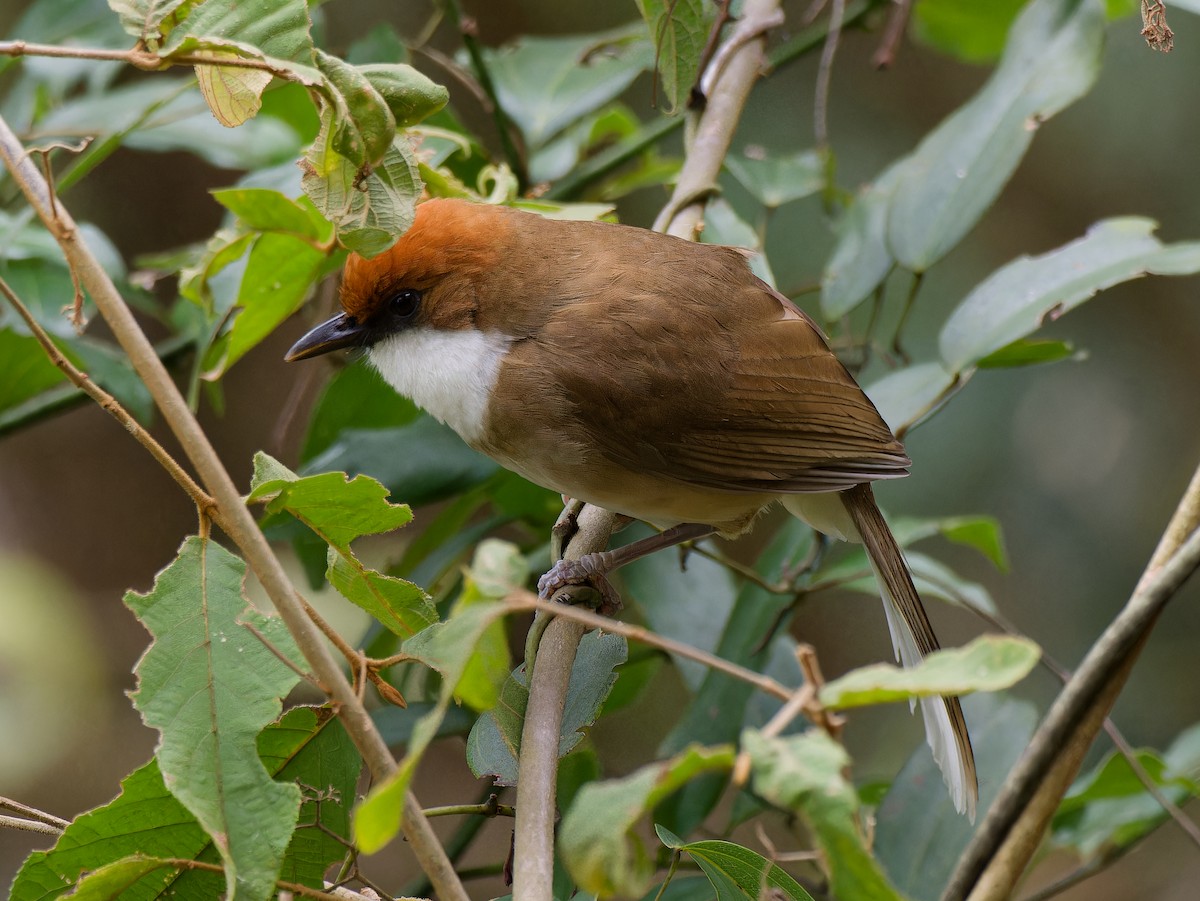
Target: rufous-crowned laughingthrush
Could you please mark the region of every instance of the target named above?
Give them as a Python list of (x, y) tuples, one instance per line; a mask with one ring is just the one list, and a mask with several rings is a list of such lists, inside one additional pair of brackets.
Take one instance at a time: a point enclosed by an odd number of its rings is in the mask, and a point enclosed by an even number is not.
[[(418, 205), (414, 226), (389, 250), (371, 259), (351, 255), (341, 285), (342, 312), (302, 337), (286, 356), (294, 361), (341, 348), (361, 347), (390, 386), (454, 429), (466, 443), (538, 485), (667, 529), (663, 536), (572, 564), (561, 563), (539, 584), (544, 596), (566, 583), (596, 577), (653, 547), (710, 534), (739, 535), (776, 500), (822, 533), (864, 544), (880, 584), (895, 652), (906, 666), (939, 647), (899, 547), (874, 502), (870, 482), (906, 476), (911, 461), (876, 409), (829, 348), (818, 326), (790, 301), (751, 273), (744, 252), (615, 224), (555, 220), (511, 209), (456, 200), (432, 200)], [(974, 815), (977, 793), (974, 757), (957, 697), (921, 699), (927, 737), (958, 811)]]

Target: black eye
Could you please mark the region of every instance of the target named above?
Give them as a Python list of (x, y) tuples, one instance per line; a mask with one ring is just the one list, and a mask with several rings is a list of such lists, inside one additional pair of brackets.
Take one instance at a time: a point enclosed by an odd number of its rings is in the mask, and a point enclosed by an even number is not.
[(407, 320), (412, 318), (417, 312), (420, 306), (421, 294), (417, 290), (405, 289), (399, 291), (389, 299), (388, 306), (390, 313), (399, 320)]

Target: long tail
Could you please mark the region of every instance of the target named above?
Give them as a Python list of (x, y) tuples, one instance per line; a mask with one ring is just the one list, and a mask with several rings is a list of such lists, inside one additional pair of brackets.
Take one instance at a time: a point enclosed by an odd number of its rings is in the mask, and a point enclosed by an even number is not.
[[(899, 547), (877, 506), (869, 483), (864, 483), (839, 494), (862, 540), (882, 591), (886, 615), (897, 659), (906, 667), (915, 666), (923, 657), (940, 648)], [(928, 697), (920, 700), (928, 744), (948, 786), (952, 800), (959, 813), (965, 813), (974, 823), (978, 789), (974, 756), (958, 697)]]

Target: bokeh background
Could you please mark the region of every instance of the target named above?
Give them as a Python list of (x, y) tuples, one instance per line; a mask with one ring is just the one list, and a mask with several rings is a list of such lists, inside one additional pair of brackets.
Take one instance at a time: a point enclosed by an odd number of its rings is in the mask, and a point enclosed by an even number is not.
[[(1145, 279), (1108, 291), (1044, 330), (1087, 351), (1086, 360), (1024, 370), (983, 372), (929, 427), (908, 436), (914, 475), (879, 491), (885, 508), (916, 514), (986, 513), (1002, 523), (1013, 570), (998, 574), (971, 552), (946, 545), (936, 553), (989, 588), (1004, 613), (1066, 665), (1074, 665), (1129, 594), (1200, 455), (1200, 280)], [(148, 636), (120, 601), (125, 589), (145, 590), (195, 524), (194, 510), (141, 450), (100, 410), (82, 405), (0, 439), (0, 793), (68, 818), (117, 794), (118, 780), (150, 755), (155, 741), (123, 696)], [(1160, 221), (1163, 240), (1200, 239), (1200, 116), (1200, 18), (1171, 9), (1177, 49), (1167, 56), (1148, 50), (1132, 17), (1113, 23), (1101, 80), (1085, 98), (1043, 126), (1018, 173), (980, 226), (926, 280), (905, 344), (917, 360), (933, 353), (936, 329), (969, 288), (1016, 255), (1041, 253), (1081, 235), (1097, 219), (1136, 212)], [(878, 34), (848, 33), (839, 52), (830, 104), (830, 129), (843, 185), (866, 182), (975, 91), (988, 73), (908, 42), (891, 70), (879, 73), (869, 65)], [(219, 226), (220, 210), (206, 192), (238, 177), (183, 154), (154, 154), (121, 150), (72, 193), (71, 211), (107, 231), (128, 259), (203, 238)], [(239, 364), (225, 380), (228, 404), (223, 417), (204, 409), (203, 420), (236, 478), (248, 483), (251, 456), (258, 448), (293, 462), (307, 409), (323, 370), (284, 367), (281, 352), (306, 328), (299, 316)], [(1113, 716), (1133, 744), (1160, 747), (1200, 717), (1200, 581), (1181, 591), (1159, 624)], [(1200, 893), (1200, 852), (1170, 824), (1104, 874), (1062, 896), (1071, 899), (1193, 899)], [(812, 146), (813, 59), (790, 66), (756, 89), (736, 143), (789, 151)], [(875, 602), (846, 597), (807, 604), (793, 630), (817, 646), (827, 673), (891, 655)], [(560, 4), (545, 0), (466, 2), (485, 44), (498, 44), (517, 34), (592, 31), (636, 18), (634, 3)], [(815, 281), (833, 242), (814, 198), (781, 210), (772, 220), (766, 248), (784, 290)], [(919, 739), (919, 726), (898, 710), (857, 717), (848, 736), (861, 776), (891, 774)], [(431, 4), (332, 0), (322, 6), (327, 43), (335, 53), (381, 20), (411, 35), (430, 17)], [(426, 804), (459, 800), (478, 791), (457, 750), (434, 757), (422, 778)], [(662, 698), (651, 695), (595, 739), (617, 759), (655, 741), (645, 730)], [(0, 831), (0, 884), (6, 884), (25, 855), (43, 839)], [(419, 55), (416, 65), (449, 86), (456, 111), (492, 135), (473, 97)], [(963, 612), (936, 608), (932, 614), (945, 643), (958, 643), (982, 628)], [(638, 192), (619, 208), (622, 220), (647, 225), (666, 197), (658, 190)], [(1038, 672), (1019, 691), (1044, 706), (1056, 686)], [(632, 107), (652, 116), (650, 81), (642, 77), (625, 96)], [(25, 3), (0, 6), (0, 33), (8, 34)], [(453, 52), (453, 34), (439, 32), (433, 43)], [(749, 200), (730, 183), (730, 201), (746, 209)], [(1042, 878), (1071, 868), (1065, 859), (1048, 865)], [(496, 824), (493, 848), (508, 835)]]

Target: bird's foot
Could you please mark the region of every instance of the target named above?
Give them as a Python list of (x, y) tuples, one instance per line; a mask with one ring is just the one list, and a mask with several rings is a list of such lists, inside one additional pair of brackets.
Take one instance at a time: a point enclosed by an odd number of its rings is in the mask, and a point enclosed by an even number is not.
[[(560, 560), (538, 581), (538, 594), (544, 600), (549, 600), (563, 588), (579, 586), (586, 590), (584, 594), (564, 599), (572, 603), (582, 602), (593, 607), (603, 615), (613, 615), (623, 607), (619, 594), (606, 577), (606, 573), (609, 569), (604, 558), (604, 552), (585, 555), (577, 560)], [(586, 596), (589, 591), (593, 597)]]

